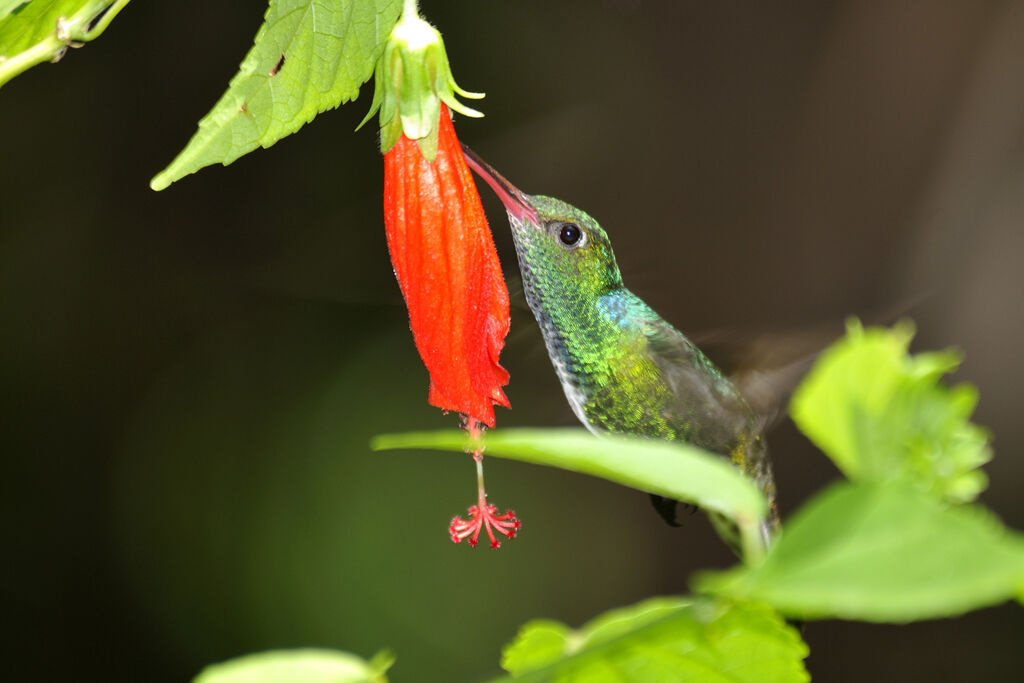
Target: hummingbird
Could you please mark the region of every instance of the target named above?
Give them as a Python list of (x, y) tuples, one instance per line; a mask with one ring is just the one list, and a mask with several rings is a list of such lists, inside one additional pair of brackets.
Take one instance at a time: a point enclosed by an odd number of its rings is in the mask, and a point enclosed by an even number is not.
[[(508, 214), (526, 299), (538, 323), (549, 356), (568, 401), (579, 421), (594, 434), (613, 433), (689, 443), (723, 456), (754, 480), (769, 500), (770, 514), (761, 531), (765, 548), (778, 527), (774, 482), (764, 435), (764, 421), (758, 417), (731, 381), (685, 336), (624, 285), (607, 233), (591, 215), (559, 199), (521, 192), (466, 146), (462, 146), (468, 164), (498, 195)], [(734, 523), (721, 516), (709, 515), (716, 530), (737, 553), (740, 541)], [(672, 524), (676, 503), (651, 495), (657, 511)]]

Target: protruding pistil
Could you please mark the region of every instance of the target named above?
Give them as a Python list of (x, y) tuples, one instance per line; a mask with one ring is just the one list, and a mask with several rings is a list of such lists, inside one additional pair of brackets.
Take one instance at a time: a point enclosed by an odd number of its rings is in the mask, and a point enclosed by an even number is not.
[(483, 453), (482, 440), (483, 426), (475, 419), (467, 418), (465, 425), (472, 448), (471, 452), (476, 463), (477, 471), (478, 498), (476, 504), (468, 508), (469, 520), (464, 519), (459, 516), (454, 516), (449, 526), (449, 533), (452, 541), (456, 544), (468, 538), (468, 543), (472, 548), (478, 545), (481, 530), (486, 530), (491, 548), (498, 549), (501, 544), (496, 533), (510, 539), (515, 538), (522, 524), (511, 509), (498, 515), (496, 506), (488, 503), (483, 479)]

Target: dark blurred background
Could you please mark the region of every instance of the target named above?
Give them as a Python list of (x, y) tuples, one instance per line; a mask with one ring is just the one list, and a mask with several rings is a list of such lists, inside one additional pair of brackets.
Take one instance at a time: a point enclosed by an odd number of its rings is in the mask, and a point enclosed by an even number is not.
[[(492, 499), (521, 513), (524, 534), (497, 552), (451, 545), (445, 524), (473, 501), (474, 473), (468, 456), (368, 451), (373, 433), (456, 426), (426, 402), (427, 378), (415, 352), (386, 252), (380, 207), (382, 166), (372, 129), (352, 132), (370, 104), (368, 94), (228, 168), (210, 167), (158, 194), (146, 184), (181, 149), (234, 73), (262, 20), (263, 1), (131, 3), (98, 41), (15, 79), (0, 91), (3, 161), (0, 179), (0, 346), (3, 558), (0, 574), (6, 635), (5, 680), (184, 681), (208, 663), (260, 649), (318, 645), (369, 655), (386, 646), (397, 650), (394, 681), (471, 681), (497, 674), (500, 649), (530, 617), (551, 617), (578, 624), (606, 609), (653, 595), (685, 592), (692, 571), (733, 562), (699, 515), (678, 530), (661, 525), (643, 495), (583, 476), (493, 459), (486, 465)], [(426, 2), (423, 13), (443, 30), (458, 83), (487, 93), (484, 120), (458, 119), (460, 136), (525, 191), (562, 197), (596, 215), (613, 238), (626, 283), (688, 334), (732, 350), (763, 340), (838, 333), (847, 314), (882, 319), (902, 312), (917, 320), (919, 350), (959, 345), (967, 358), (957, 378), (980, 385), (977, 421), (993, 429), (996, 454), (983, 500), (1010, 524), (1024, 529), (1020, 341), (1024, 335), (1024, 2), (592, 2)], [(819, 681), (1008, 680), (1020, 671), (1024, 609), (1005, 605), (956, 619), (898, 627), (834, 622), (808, 623), (809, 668)], [(499, 426), (575, 424), (520, 295), (505, 355), (513, 410), (499, 412)], [(786, 514), (839, 473), (785, 421), (770, 437)], [(500, 254), (510, 277), (515, 263), (503, 213), (485, 190)]]

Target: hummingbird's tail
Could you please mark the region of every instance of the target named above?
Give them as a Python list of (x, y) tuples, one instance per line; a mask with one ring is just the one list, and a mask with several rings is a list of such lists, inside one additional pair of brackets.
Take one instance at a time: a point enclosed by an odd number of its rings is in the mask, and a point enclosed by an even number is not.
[[(734, 520), (720, 513), (707, 511), (708, 518), (717, 533), (736, 555), (742, 558), (749, 549), (752, 541), (765, 551), (780, 532), (781, 526), (775, 502), (775, 481), (764, 438), (760, 437), (746, 442), (746, 448), (736, 452), (732, 459), (733, 463), (755, 482), (765, 495), (769, 507), (767, 516), (756, 529), (755, 539), (745, 538), (742, 531)], [(680, 504), (690, 509), (691, 514), (697, 510), (696, 506), (655, 495), (649, 494), (655, 510), (665, 522), (674, 527), (682, 526), (677, 515)]]

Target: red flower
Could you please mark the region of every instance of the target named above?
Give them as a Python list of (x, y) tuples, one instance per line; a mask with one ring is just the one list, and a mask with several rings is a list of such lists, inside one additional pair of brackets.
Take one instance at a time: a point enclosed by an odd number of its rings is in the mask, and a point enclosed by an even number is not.
[(499, 515), (496, 507), (487, 503), (482, 466), (482, 425), (495, 426), (494, 403), (510, 407), (502, 389), (510, 377), (498, 362), (509, 327), (509, 299), (495, 249), (478, 194), (450, 119), (449, 108), (468, 116), (483, 116), (455, 99), (455, 93), (475, 99), (484, 95), (461, 90), (454, 82), (440, 33), (417, 15), (415, 2), (407, 0), (375, 69), (375, 97), (364, 123), (379, 111), (381, 150), (385, 157), (384, 206), (386, 236), (394, 270), (407, 305), (415, 344), (430, 374), (429, 403), (461, 414), (473, 444), (466, 450), (473, 453), (477, 469), (477, 504), (469, 508), (470, 521), (455, 517), (449, 525), (449, 536), (457, 543), (469, 537), (469, 545), (476, 547), (481, 530), (486, 529), (492, 548), (500, 547), (495, 532), (513, 539), (521, 525), (511, 510)]
[(427, 161), (418, 144), (403, 133), (385, 156), (384, 211), (387, 240), (394, 270), (409, 311), (410, 323), (417, 349), (430, 374), (429, 402), (440, 409), (456, 411), (492, 427), (495, 423), (493, 404), (510, 405), (502, 389), (510, 377), (498, 362), (510, 324), (508, 295), (493, 241), (473, 179), (465, 161), (446, 106), (441, 104), (437, 133), (437, 152), (434, 161)]

